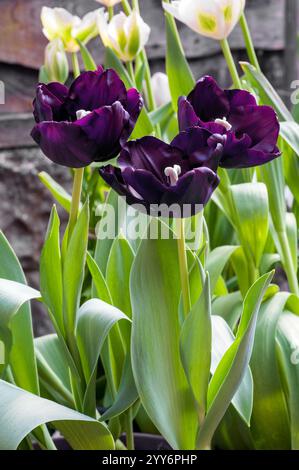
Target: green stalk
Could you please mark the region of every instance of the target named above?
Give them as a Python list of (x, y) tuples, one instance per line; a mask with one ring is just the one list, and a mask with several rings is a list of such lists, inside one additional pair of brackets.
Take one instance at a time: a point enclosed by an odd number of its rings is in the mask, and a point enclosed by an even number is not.
[(231, 51), (229, 44), (227, 40), (228, 39), (224, 39), (220, 41), (220, 44), (222, 48), (223, 54), (227, 63), (233, 83), (234, 87), (240, 89), (242, 88), (241, 82), (238, 73), (233, 57)]
[(135, 75), (133, 63), (134, 62), (130, 61), (126, 63), (126, 66), (131, 79), (134, 85), (135, 83)]
[(129, 2), (126, 0), (122, 0), (122, 6), (125, 14), (128, 15), (130, 14), (131, 10), (131, 8)]
[(126, 412), (125, 417), (125, 423), (126, 441), (126, 445), (128, 450), (135, 450), (134, 438), (133, 427), (133, 421), (132, 410), (131, 408)]
[(248, 25), (246, 18), (244, 12), (240, 19), (240, 24), (242, 31), (246, 48), (249, 59), (251, 64), (259, 71), (261, 71), (261, 69), (259, 63), (253, 43), (251, 34)]
[(78, 58), (77, 53), (72, 53), (72, 58), (73, 72), (74, 78), (77, 78), (80, 74), (80, 70)]
[(140, 10), (139, 5), (139, 1), (137, 0), (132, 0), (132, 5), (133, 9), (137, 11), (139, 14)]
[(73, 231), (76, 224), (79, 212), (83, 180), (84, 172), (84, 168), (80, 168), (78, 169), (74, 169), (74, 179), (73, 186), (72, 199), (69, 219), (68, 236), (68, 240), (70, 240)]
[(281, 248), (282, 263), (286, 273), (289, 286), (291, 293), (295, 294), (295, 295), (299, 296), (299, 290), (297, 274), (295, 270), (293, 265), (291, 252), (287, 236), (285, 231), (277, 232)]
[(108, 7), (109, 22), (113, 17), (114, 15), (114, 8), (115, 7), (112, 6)]
[(191, 301), (190, 294), (189, 277), (187, 259), (185, 238), (184, 219), (177, 219), (176, 223), (177, 227), (177, 241), (178, 251), (179, 265), (181, 281), (182, 293), (184, 312), (185, 317), (188, 315), (191, 309)]

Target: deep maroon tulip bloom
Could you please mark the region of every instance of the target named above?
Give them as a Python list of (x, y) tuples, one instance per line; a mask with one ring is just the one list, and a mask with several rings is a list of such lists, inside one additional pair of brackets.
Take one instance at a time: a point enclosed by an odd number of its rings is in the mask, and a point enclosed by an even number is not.
[(142, 107), (142, 99), (137, 90), (131, 89), (127, 91), (124, 84), (114, 70), (100, 68), (95, 72), (86, 72), (81, 74), (72, 84), (69, 89), (65, 86), (58, 83), (42, 84), (38, 85), (34, 102), (34, 116), (37, 123), (31, 134), (46, 156), (54, 162), (69, 167), (84, 167), (95, 161), (106, 161), (117, 156), (121, 148), (121, 144), (126, 142), (132, 132)]
[(182, 97), (179, 101), (179, 113), (178, 113), (180, 129), (184, 130), (193, 126), (201, 126), (210, 130), (215, 136), (216, 141), (222, 136), (221, 142), (224, 143), (224, 150), (219, 165), (225, 168), (245, 168), (260, 165), (270, 161), (279, 156), (280, 152), (276, 145), (279, 133), (279, 123), (275, 112), (270, 106), (258, 106), (253, 95), (243, 90), (222, 90), (212, 77), (206, 76), (197, 82), (196, 86), (187, 98)]
[(172, 207), (170, 213), (164, 214), (176, 217), (184, 217), (192, 215), (199, 211), (202, 206), (206, 204), (219, 183), (219, 179), (215, 171), (222, 153), (222, 145), (210, 139), (211, 135), (209, 131), (199, 128), (193, 128), (182, 132), (169, 144), (153, 137), (147, 137), (127, 143), (122, 151), (118, 160), (118, 168), (111, 165), (100, 168), (100, 173), (104, 180), (119, 194), (125, 197), (128, 204), (137, 206), (152, 215), (165, 215), (157, 210), (157, 206), (165, 205), (166, 208), (176, 204), (179, 210), (177, 213)]

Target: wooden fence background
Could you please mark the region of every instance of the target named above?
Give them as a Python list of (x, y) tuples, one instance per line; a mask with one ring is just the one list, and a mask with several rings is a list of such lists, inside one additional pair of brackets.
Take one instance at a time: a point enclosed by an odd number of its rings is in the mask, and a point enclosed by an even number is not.
[[(33, 143), (29, 134), (33, 124), (31, 112), (31, 104), (38, 75), (38, 70), (42, 62), (46, 40), (42, 35), (40, 21), (40, 11), (42, 6), (62, 6), (79, 15), (83, 14), (100, 6), (93, 0), (0, 0), (0, 79), (5, 85), (5, 103), (0, 106), (0, 226), (14, 247), (26, 271), (30, 284), (38, 287), (38, 275), (37, 270), (39, 255), (52, 201), (36, 176), (38, 172), (44, 170), (49, 172), (63, 184), (70, 186), (69, 170), (53, 165), (43, 157)], [(247, 0), (246, 12), (263, 70), (289, 105), (290, 82), (298, 77), (298, 67), (296, 37), (298, 29), (298, 0)], [(186, 54), (196, 77), (209, 73), (215, 76), (223, 86), (229, 84), (229, 76), (217, 42), (200, 37), (179, 23), (180, 31)], [(153, 71), (164, 70), (165, 37), (164, 32), (164, 20), (160, 0), (140, 0), (142, 15), (152, 28), (151, 39), (147, 48)], [(237, 59), (246, 59), (241, 32), (237, 27), (230, 37), (230, 43)], [(103, 52), (99, 39), (92, 42), (92, 51), (99, 63), (103, 60)], [(40, 310), (37, 314), (38, 334), (48, 329), (48, 325), (44, 316)]]

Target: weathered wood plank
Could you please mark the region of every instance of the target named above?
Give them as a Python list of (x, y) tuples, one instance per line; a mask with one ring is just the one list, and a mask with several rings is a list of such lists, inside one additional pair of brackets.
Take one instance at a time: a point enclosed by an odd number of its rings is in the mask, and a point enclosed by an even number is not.
[[(0, 43), (0, 62), (19, 64), (37, 69), (43, 61), (43, 56), (46, 40), (42, 35), (40, 23), (40, 10), (45, 3), (49, 6), (62, 6), (80, 15), (97, 7), (95, 0), (47, 0), (0, 0), (0, 26), (2, 37), (6, 39)], [(285, 0), (247, 0), (247, 17), (252, 30), (256, 47), (264, 50), (281, 50), (284, 46), (284, 28), (283, 24)], [(152, 26), (152, 32), (148, 48), (150, 58), (163, 58), (165, 48), (164, 19), (160, 0), (141, 0), (141, 7), (144, 18)], [(203, 57), (215, 53), (219, 50), (217, 42), (200, 37), (180, 24), (179, 26), (188, 58)], [(234, 49), (243, 49), (243, 43), (240, 30), (236, 28), (231, 37), (231, 44)], [(93, 41), (92, 50), (98, 62), (103, 60), (103, 51), (98, 40)]]
[(30, 134), (34, 124), (32, 113), (21, 114), (20, 112), (16, 114), (0, 114), (0, 150), (5, 149), (19, 148), (26, 147), (31, 147), (35, 146), (34, 142), (31, 137)]

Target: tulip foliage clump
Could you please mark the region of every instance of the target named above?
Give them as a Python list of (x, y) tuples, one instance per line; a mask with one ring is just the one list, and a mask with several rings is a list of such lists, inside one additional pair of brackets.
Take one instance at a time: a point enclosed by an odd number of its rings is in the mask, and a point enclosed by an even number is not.
[[(299, 303), (297, 230), (299, 201), (298, 124), (261, 71), (245, 17), (245, 0), (184, 0), (160, 2), (166, 26), (166, 73), (152, 76), (146, 52), (151, 27), (142, 19), (142, 2), (123, 0), (98, 0), (98, 8), (80, 18), (61, 8), (43, 8), (41, 14), (43, 33), (49, 39), (33, 103), (35, 123), (31, 135), (45, 157), (73, 173), (72, 195), (45, 171), (38, 176), (68, 216), (68, 226), (62, 232), (56, 204), (52, 209), (40, 259), (40, 290), (29, 287), (15, 253), (2, 232), (0, 236), (0, 368), (0, 449), (56, 449), (57, 443), (51, 430), (58, 431), (72, 449), (134, 449), (134, 430), (160, 434), (174, 450), (241, 449), (299, 449)], [(185, 56), (175, 20), (220, 43), (231, 78), (231, 86), (223, 90), (212, 76), (194, 77)], [(33, 338), (30, 301), (41, 301), (51, 320), (55, 333)], [(240, 22), (249, 61), (236, 64), (229, 48), (229, 35)], [(105, 51), (104, 64), (97, 64), (88, 44), (97, 37)], [(286, 187), (293, 197), (286, 200)]]

